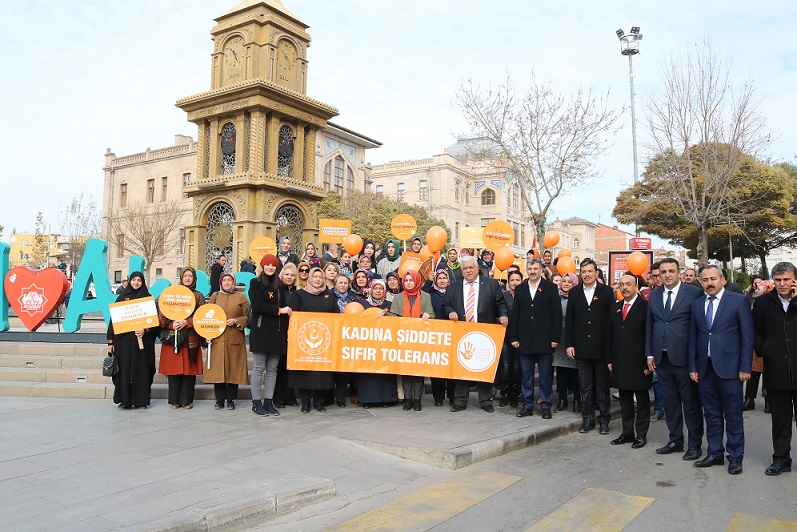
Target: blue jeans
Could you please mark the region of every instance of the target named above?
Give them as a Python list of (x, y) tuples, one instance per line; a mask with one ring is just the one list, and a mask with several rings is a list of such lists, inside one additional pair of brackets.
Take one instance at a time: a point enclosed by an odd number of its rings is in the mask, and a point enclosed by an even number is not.
[(661, 412), (663, 413), (665, 409), (664, 404), (664, 395), (662, 390), (659, 384), (657, 372), (653, 372), (653, 386), (654, 402), (654, 412), (658, 413)]
[(538, 365), (539, 379), (539, 391), (542, 402), (540, 406), (544, 410), (551, 410), (553, 370), (552, 363), (552, 352), (547, 353), (525, 354), (520, 354), (521, 377), (522, 375), (521, 385), (523, 396), (524, 407), (531, 408), (534, 406), (534, 393), (535, 365)]

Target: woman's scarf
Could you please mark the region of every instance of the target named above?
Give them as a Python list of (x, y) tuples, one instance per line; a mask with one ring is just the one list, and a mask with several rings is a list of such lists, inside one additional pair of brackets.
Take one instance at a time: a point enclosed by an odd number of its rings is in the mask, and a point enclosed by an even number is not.
[(359, 254), (361, 256), (366, 254), (365, 251), (368, 244), (371, 244), (373, 251), (371, 255), (368, 255), (371, 260), (372, 264), (373, 267), (374, 263), (374, 259), (376, 252), (376, 247), (374, 242), (370, 240), (366, 240), (363, 242), (363, 246)]
[[(454, 262), (453, 263), (448, 260), (448, 254), (446, 254), (446, 264), (449, 270), (455, 270), (460, 268), (460, 264), (459, 260), (458, 260)], [(456, 248), (452, 248), (450, 249), (454, 249)]]
[[(397, 260), (401, 257), (401, 250), (399, 242), (397, 239), (388, 239), (385, 244), (383, 250), (384, 248), (384, 256), (389, 262), (393, 262)], [(394, 246), (394, 254), (391, 255), (388, 251), (388, 244), (393, 242)]]
[[(401, 279), (396, 272), (389, 272), (386, 277), (386, 287), (389, 294), (396, 295), (403, 291), (403, 284)], [(387, 285), (387, 281), (391, 276), (396, 278), (398, 281), (398, 288), (394, 289), (390, 289)]]
[(386, 299), (387, 289), (385, 281), (380, 279), (376, 279), (371, 282), (371, 289), (374, 285), (379, 284), (385, 289), (385, 296), (380, 299), (373, 298), (373, 291), (370, 292), (366, 300), (369, 304), (376, 307), (380, 307), (384, 303)]
[(338, 292), (335, 287), (332, 291), (336, 298), (339, 309), (342, 314), (345, 308), (348, 303), (347, 297), (348, 295), (348, 291), (343, 293)]
[[(371, 278), (368, 271), (364, 269), (360, 268), (355, 271), (352, 275), (352, 285), (350, 290), (359, 297), (367, 297), (371, 283)], [(365, 287), (361, 287), (357, 285), (357, 276), (358, 272), (362, 272), (365, 274), (367, 282)]]
[[(225, 272), (220, 275), (219, 283), (220, 291), (225, 294), (230, 294), (236, 292), (235, 277), (233, 273), (229, 272)], [(226, 277), (231, 277), (233, 280), (233, 288), (229, 291), (225, 290), (222, 286), (222, 280)]]
[(438, 275), (445, 274), (449, 279), (450, 284), (450, 277), (448, 273), (448, 270), (444, 269), (438, 269), (434, 274), (434, 281), (432, 285), (433, 289), (442, 294), (446, 294), (446, 289), (442, 289), (437, 286)]
[(312, 295), (319, 295), (327, 290), (326, 284), (322, 282), (322, 286), (319, 288), (314, 288), (310, 282), (310, 280), (312, 277), (315, 270), (322, 271), (318, 266), (313, 266), (315, 267), (311, 267), (308, 278), (308, 281), (306, 285), (303, 289)]
[[(568, 275), (572, 282), (571, 292), (578, 284), (579, 280), (578, 276), (572, 273), (565, 274), (567, 277)], [(569, 299), (569, 291), (567, 292), (562, 291), (560, 287), (559, 294), (562, 299)]]
[[(117, 297), (116, 302), (120, 302), (128, 300), (144, 298), (145, 297), (149, 297), (150, 295), (145, 282), (143, 273), (137, 271), (130, 274), (128, 285), (122, 293)], [(131, 282), (135, 278), (141, 278), (142, 285), (138, 289), (134, 289)]]
[[(317, 252), (317, 248), (315, 246), (313, 242), (308, 242), (305, 247), (305, 253), (302, 259), (303, 261), (308, 263), (311, 267), (320, 266), (320, 259)], [(307, 252), (308, 247), (312, 245), (314, 249), (314, 256), (309, 256)]]
[[(310, 268), (310, 264), (304, 261), (299, 263), (297, 267), (297, 274), (296, 272), (297, 277), (296, 284), (298, 288), (304, 288), (307, 284), (307, 280), (303, 280), (300, 276), (299, 270), (304, 266)], [(309, 275), (307, 279), (309, 280)]]
[(281, 263), (285, 265), (289, 258), (291, 254), (290, 248), (287, 252), (282, 252), (282, 244), (285, 240), (289, 240), (289, 237), (283, 236), (280, 240), (277, 247), (277, 256)]
[(420, 297), (419, 293), (421, 286), (421, 276), (416, 270), (408, 270), (405, 276), (409, 275), (413, 280), (415, 285), (412, 289), (404, 288), (404, 317), (411, 317), (420, 318), (421, 316), (420, 303)]

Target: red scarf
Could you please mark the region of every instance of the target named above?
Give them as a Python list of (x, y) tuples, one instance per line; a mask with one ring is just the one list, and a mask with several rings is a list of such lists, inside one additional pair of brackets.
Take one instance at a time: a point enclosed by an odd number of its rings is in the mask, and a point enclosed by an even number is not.
[[(420, 318), (421, 316), (420, 296), (421, 278), (420, 274), (414, 270), (408, 270), (404, 277), (409, 275), (414, 282), (414, 286), (412, 290), (405, 288), (403, 294), (404, 302), (403, 317), (409, 317)], [(414, 297), (414, 303), (410, 306), (410, 297)]]

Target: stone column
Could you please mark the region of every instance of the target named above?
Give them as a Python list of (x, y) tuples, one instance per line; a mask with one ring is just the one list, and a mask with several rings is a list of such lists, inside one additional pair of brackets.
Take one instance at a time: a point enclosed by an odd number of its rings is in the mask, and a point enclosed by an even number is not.
[(198, 125), (197, 156), (197, 163), (195, 177), (198, 179), (207, 177), (205, 174), (205, 161), (208, 154), (206, 151), (206, 124), (201, 121)]
[(316, 184), (315, 165), (316, 134), (317, 132), (315, 126), (310, 126), (307, 132), (305, 144), (305, 154), (306, 166), (304, 174), (304, 181), (314, 185)]
[(219, 120), (215, 117), (210, 123), (210, 147), (208, 175), (204, 177), (218, 176), (220, 173), (220, 152), (219, 129)]
[(265, 164), (265, 155), (266, 117), (266, 113), (261, 110), (251, 112), (251, 119), (250, 158), (250, 169), (257, 174), (263, 171)]
[(246, 169), (246, 146), (249, 141), (246, 134), (246, 124), (244, 112), (242, 112), (235, 117), (234, 122), (236, 130), (236, 148), (235, 171), (236, 174), (243, 174)]
[(297, 121), (296, 134), (294, 145), (293, 177), (296, 181), (304, 181), (305, 130), (304, 125), (301, 121)]
[(272, 114), (270, 118), (270, 122), (268, 126), (268, 145), (266, 148), (268, 154), (267, 159), (267, 167), (266, 171), (270, 174), (275, 175), (278, 173), (278, 161), (279, 131), (281, 122), (278, 116)]

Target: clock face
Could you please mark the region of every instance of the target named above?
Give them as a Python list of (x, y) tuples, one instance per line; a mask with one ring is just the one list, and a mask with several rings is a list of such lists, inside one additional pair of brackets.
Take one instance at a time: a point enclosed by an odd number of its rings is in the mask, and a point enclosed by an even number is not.
[(296, 49), (293, 44), (286, 40), (282, 40), (279, 44), (277, 54), (278, 73), (279, 80), (285, 83), (290, 83), (293, 81), (297, 55)]
[(243, 39), (240, 37), (234, 37), (225, 45), (223, 57), (225, 69), (225, 78), (229, 79), (234, 78), (239, 76), (243, 60)]

